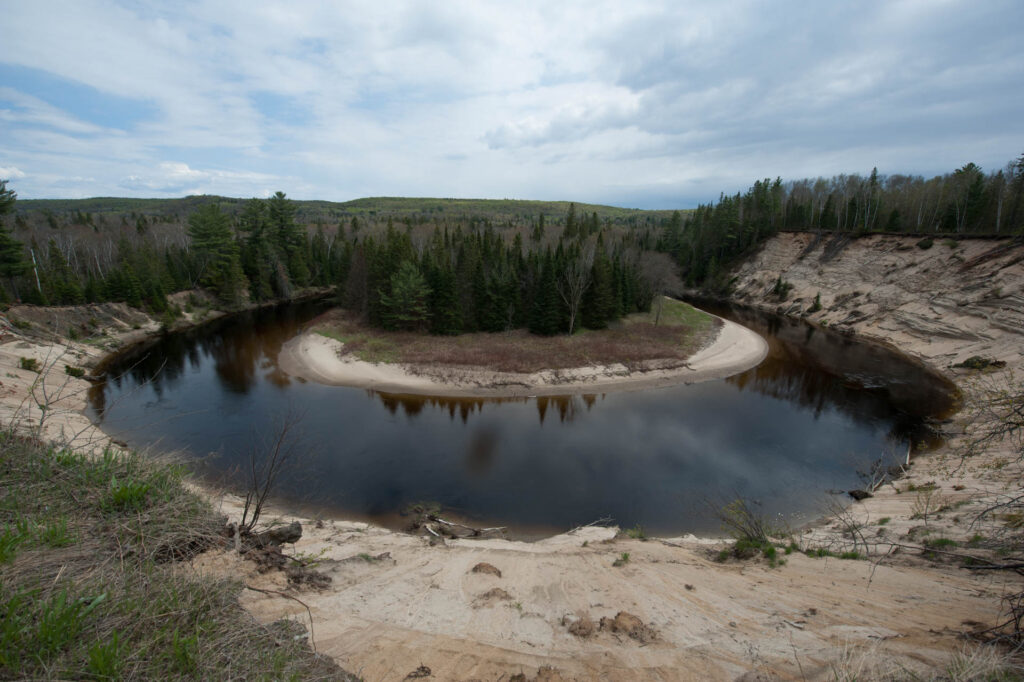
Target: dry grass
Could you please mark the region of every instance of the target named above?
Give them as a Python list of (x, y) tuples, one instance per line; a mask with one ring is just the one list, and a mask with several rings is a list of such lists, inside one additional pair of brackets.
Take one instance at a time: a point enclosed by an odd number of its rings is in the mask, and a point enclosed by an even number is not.
[(312, 653), (295, 623), (279, 623), (268, 628), (257, 624), (238, 604), (241, 583), (201, 577), (180, 569), (180, 562), (221, 541), (218, 531), (224, 524), (199, 497), (183, 488), (179, 466), (108, 451), (96, 459), (3, 431), (0, 440), (0, 679), (353, 679), (329, 661)]
[(530, 373), (548, 369), (562, 369), (620, 363), (631, 369), (677, 368), (712, 338), (720, 323), (714, 318), (678, 301), (668, 301), (665, 305), (660, 324), (655, 327), (651, 313), (631, 315), (613, 328), (600, 331), (583, 330), (571, 336), (563, 335), (547, 337), (533, 335), (524, 330), (514, 330), (508, 333), (474, 333), (450, 337), (402, 332), (390, 332), (368, 327), (341, 310), (333, 310), (315, 319), (312, 328), (318, 333), (344, 342), (346, 351), (366, 361), (432, 366), (472, 367), (512, 373)]

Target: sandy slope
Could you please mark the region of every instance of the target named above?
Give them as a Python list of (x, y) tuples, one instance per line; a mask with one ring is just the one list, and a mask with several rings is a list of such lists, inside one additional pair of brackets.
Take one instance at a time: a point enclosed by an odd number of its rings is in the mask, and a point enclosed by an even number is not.
[(683, 368), (635, 372), (622, 365), (596, 366), (522, 374), (499, 372), (483, 369), (447, 367), (416, 368), (395, 364), (370, 363), (342, 354), (343, 343), (312, 332), (304, 333), (284, 345), (278, 359), (279, 366), (286, 373), (320, 383), (368, 388), (386, 392), (457, 396), (525, 396), (640, 389), (679, 383), (694, 383), (729, 376), (758, 365), (767, 353), (767, 342), (756, 333), (738, 324), (723, 320), (723, 324), (712, 343), (692, 356)]

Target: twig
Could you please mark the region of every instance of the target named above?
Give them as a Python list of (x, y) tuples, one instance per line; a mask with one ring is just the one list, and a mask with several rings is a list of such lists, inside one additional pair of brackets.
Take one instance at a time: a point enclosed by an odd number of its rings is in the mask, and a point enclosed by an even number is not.
[(799, 630), (804, 630), (804, 626), (786, 619), (782, 619), (784, 623)]
[(250, 590), (270, 595), (277, 595), (295, 601), (305, 607), (310, 621), (310, 643), (315, 654), (317, 652), (313, 625), (313, 619), (310, 607), (304, 602), (296, 597), (280, 591), (258, 588), (246, 584), (245, 587)]
[(576, 532), (585, 528), (602, 525), (602, 526), (613, 521), (613, 517), (603, 517), (598, 519), (587, 524), (575, 527), (566, 532), (569, 534), (575, 534)]

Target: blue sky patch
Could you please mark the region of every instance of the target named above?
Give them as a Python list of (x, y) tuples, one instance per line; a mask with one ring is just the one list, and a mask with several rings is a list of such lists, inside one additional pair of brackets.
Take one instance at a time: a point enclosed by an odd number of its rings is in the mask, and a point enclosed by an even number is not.
[(155, 118), (160, 111), (155, 103), (108, 94), (78, 82), (60, 77), (43, 70), (0, 62), (0, 84), (14, 89), (43, 101), (74, 116), (79, 119), (98, 126), (129, 131), (141, 122)]

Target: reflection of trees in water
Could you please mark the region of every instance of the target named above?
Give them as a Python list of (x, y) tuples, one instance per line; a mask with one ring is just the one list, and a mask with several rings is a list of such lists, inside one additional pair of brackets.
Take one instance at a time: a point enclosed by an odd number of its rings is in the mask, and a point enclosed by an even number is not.
[(541, 425), (545, 420), (550, 407), (556, 411), (562, 423), (570, 422), (583, 411), (589, 411), (603, 395), (590, 394), (578, 395), (523, 397), (455, 397), (386, 393), (368, 389), (367, 396), (376, 396), (392, 415), (396, 415), (400, 408), (410, 420), (422, 413), (425, 407), (430, 407), (448, 412), (450, 419), (454, 421), (457, 415), (465, 425), (470, 415), (483, 412), (485, 406), (506, 403), (525, 403), (535, 400)]
[(302, 324), (324, 307), (324, 303), (313, 302), (287, 305), (244, 313), (209, 323), (200, 328), (164, 336), (156, 343), (124, 355), (107, 368), (107, 386), (99, 385), (90, 392), (90, 404), (101, 417), (106, 406), (108, 386), (118, 389), (147, 383), (159, 399), (167, 389), (176, 385), (187, 371), (199, 368), (204, 355), (213, 358), (215, 371), (222, 385), (232, 392), (243, 394), (252, 389), (260, 370), (268, 381), (279, 387), (288, 386), (290, 378), (277, 368), (276, 361), (282, 344), (296, 334)]
[(955, 403), (951, 387), (940, 377), (917, 366), (885, 348), (860, 342), (798, 322), (747, 311), (732, 311), (729, 317), (762, 333), (769, 333), (770, 356), (756, 368), (725, 380), (741, 390), (752, 390), (777, 399), (791, 401), (814, 412), (816, 418), (826, 409), (834, 409), (860, 422), (876, 423), (883, 420), (893, 423), (890, 436), (894, 438), (920, 438), (923, 418), (947, 413)]

